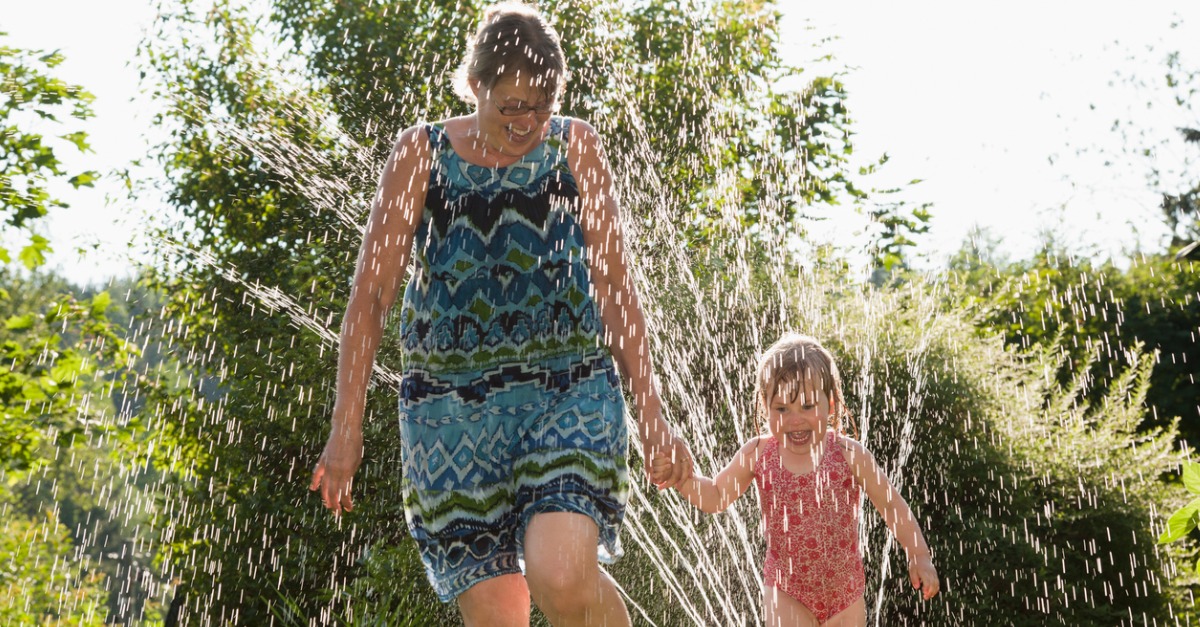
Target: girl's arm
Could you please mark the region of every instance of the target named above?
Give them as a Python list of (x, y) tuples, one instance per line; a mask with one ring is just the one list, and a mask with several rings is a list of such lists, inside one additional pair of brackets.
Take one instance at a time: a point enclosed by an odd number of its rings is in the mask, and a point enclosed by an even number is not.
[(930, 551), (919, 525), (906, 501), (893, 486), (870, 452), (858, 442), (847, 438), (839, 438), (845, 458), (857, 480), (872, 503), (883, 518), (886, 526), (904, 549), (907, 557), (910, 579), (914, 588), (921, 589), (924, 598), (930, 598), (938, 593), (940, 586), (936, 571), (933, 565)]
[(656, 453), (663, 452), (673, 461), (670, 474), (651, 478), (662, 489), (673, 487), (691, 476), (692, 460), (686, 443), (674, 433), (662, 415), (661, 401), (654, 382), (646, 324), (626, 261), (618, 207), (614, 194), (612, 177), (602, 151), (600, 140), (594, 129), (585, 122), (575, 119), (572, 124), (569, 164), (577, 184), (582, 204), (582, 224), (594, 297), (605, 331), (606, 339), (621, 374), (626, 378), (635, 402), (638, 418), (638, 433), (647, 470)]
[(395, 300), (406, 271), (412, 248), (412, 238), (424, 204), (430, 169), (430, 146), (424, 129), (413, 127), (401, 133), (385, 166), (367, 224), (340, 333), (335, 401), (329, 438), (313, 473), (310, 489), (320, 492), (324, 505), (336, 515), (352, 509), (351, 489), (353, 476), (361, 463), (363, 454), (362, 425), (366, 392), (388, 312)]
[[(745, 492), (753, 480), (755, 464), (758, 458), (760, 447), (760, 437), (755, 437), (743, 445), (728, 465), (712, 478), (696, 475), (678, 484), (677, 489), (689, 502), (699, 509), (707, 513), (717, 513), (725, 510)], [(654, 458), (654, 471), (659, 473), (668, 462), (662, 455)]]

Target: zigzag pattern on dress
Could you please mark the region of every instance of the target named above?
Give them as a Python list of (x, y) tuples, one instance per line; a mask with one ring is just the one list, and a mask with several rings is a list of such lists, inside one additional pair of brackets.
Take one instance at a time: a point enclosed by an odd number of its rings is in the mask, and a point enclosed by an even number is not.
[(455, 153), (443, 129), (433, 125), (428, 130), (435, 157), (425, 209), (415, 237), (417, 272), (407, 288), (401, 314), (401, 339), (411, 368), (432, 372), (478, 372), (511, 361), (531, 362), (566, 355), (603, 353), (599, 345), (600, 325), (591, 299), (582, 230), (576, 215), (578, 192), (564, 155), (569, 126), (560, 118), (552, 118), (548, 140), (512, 167), (486, 168), (466, 162)]
[(570, 123), (553, 116), (547, 139), (512, 167), (490, 169), (472, 165), (458, 156), (441, 126), (427, 126), (434, 158), (426, 204), (414, 238), (415, 275), (407, 286), (400, 314), (401, 339), (406, 359), (400, 392), (405, 514), (435, 591), (444, 602), (487, 577), (520, 571), (518, 555), (526, 522), (540, 511), (570, 511), (591, 517), (599, 528), (598, 556), (608, 562), (621, 554), (619, 532), (628, 490), (626, 411), (610, 352), (601, 342), (601, 323), (592, 298), (582, 230), (577, 216), (578, 192), (566, 160)]
[[(514, 385), (537, 383), (539, 391), (550, 393), (563, 393), (582, 380), (588, 379), (596, 370), (597, 361), (606, 363), (604, 356), (593, 356), (589, 359), (570, 364), (569, 368), (558, 370), (542, 367), (534, 367), (521, 363), (507, 364), (464, 381), (459, 378), (441, 378), (434, 374), (421, 371), (409, 371), (401, 384), (400, 395), (403, 402), (418, 403), (430, 396), (456, 394), (463, 402), (482, 404), (488, 401), (490, 394), (494, 394)], [(447, 422), (461, 420), (460, 416), (448, 417)], [(613, 380), (612, 384), (616, 386), (620, 382)]]
[[(439, 491), (435, 489), (411, 492), (405, 504), (421, 528), (430, 534), (447, 535), (463, 535), (475, 530), (491, 529), (506, 512), (496, 506), (500, 503), (512, 503), (515, 493), (525, 490), (536, 493), (536, 486), (554, 481), (556, 493), (565, 485), (578, 484), (581, 490), (587, 486), (614, 484), (625, 485), (624, 479), (601, 454), (589, 454), (576, 450), (532, 455), (522, 460), (515, 469), (517, 489), (513, 490), (513, 482), (477, 484), (477, 489), (468, 492), (461, 489)], [(463, 467), (452, 464), (434, 465), (444, 451), (430, 451), (430, 469), (435, 471), (418, 480), (432, 486), (457, 482), (470, 484), (472, 477), (465, 474), (458, 477), (444, 478), (438, 476), (443, 472), (462, 473)], [(480, 476), (488, 474), (482, 470), (468, 474)]]
[(520, 543), (517, 516), (528, 517), (539, 511), (572, 511), (593, 517), (601, 532), (601, 558), (609, 559), (621, 553), (618, 531), (629, 488), (625, 459), (627, 440), (621, 415), (605, 421), (602, 415), (613, 410), (612, 399), (614, 373), (609, 365), (592, 369), (564, 393), (548, 397), (536, 392), (545, 389), (543, 381), (516, 382), (511, 393), (518, 398), (553, 398), (508, 406), (502, 401), (478, 405), (465, 403), (456, 395), (431, 395), (423, 405), (440, 425), (434, 430), (409, 422), (404, 454), (405, 504), (406, 517), (438, 593), (446, 599), (461, 591), (482, 573), (505, 568), (503, 560), (495, 560), (500, 548)]

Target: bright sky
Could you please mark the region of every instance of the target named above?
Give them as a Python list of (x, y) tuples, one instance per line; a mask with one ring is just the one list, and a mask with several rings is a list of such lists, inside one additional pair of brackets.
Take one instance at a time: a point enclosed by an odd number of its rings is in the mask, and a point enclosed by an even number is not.
[[(1035, 251), (1041, 231), (1051, 230), (1076, 252), (1120, 255), (1140, 244), (1145, 251), (1162, 251), (1167, 230), (1160, 224), (1159, 198), (1145, 183), (1150, 163), (1123, 156), (1123, 142), (1111, 127), (1116, 119), (1132, 121), (1156, 139), (1170, 140), (1157, 165), (1178, 174), (1187, 151), (1175, 130), (1178, 126), (1200, 127), (1198, 115), (1182, 118), (1163, 87), (1131, 89), (1117, 74), (1162, 82), (1167, 51), (1180, 51), (1188, 67), (1200, 70), (1200, 2), (1189, 0), (1151, 3), (1011, 0), (1003, 3), (966, 3), (941, 0), (807, 2), (783, 0), (785, 41), (796, 41), (805, 19), (821, 33), (839, 37), (827, 47), (849, 71), (845, 78), (859, 155), (874, 157), (886, 152), (892, 159), (881, 170), (882, 188), (922, 178), (907, 197), (916, 202), (933, 201), (932, 234), (921, 244), (935, 262), (957, 250), (975, 224), (1002, 238), (1002, 252), (1016, 259)], [(789, 53), (802, 60), (814, 55), (797, 42)], [(1116, 165), (1104, 166), (1105, 157), (1122, 159)]]
[[(1185, 0), (1141, 3), (1012, 0), (1003, 4), (916, 0), (905, 2), (846, 0), (822, 3), (782, 0), (784, 55), (801, 64), (819, 54), (809, 43), (815, 35), (838, 35), (819, 51), (832, 52), (845, 68), (858, 151), (865, 159), (887, 152), (891, 158), (876, 181), (881, 188), (923, 178), (906, 196), (913, 202), (934, 202), (933, 234), (920, 245), (935, 261), (957, 249), (973, 225), (983, 226), (1003, 239), (1003, 251), (1016, 258), (1033, 251), (1041, 230), (1054, 229), (1079, 250), (1118, 254), (1139, 242), (1149, 250), (1160, 250), (1164, 229), (1158, 225), (1158, 198), (1145, 184), (1146, 164), (1127, 160), (1119, 166), (1103, 167), (1103, 159), (1121, 154), (1122, 142), (1110, 128), (1116, 118), (1131, 120), (1160, 137), (1171, 137), (1178, 125), (1200, 126), (1200, 120), (1179, 118), (1159, 91), (1124, 87), (1117, 72), (1157, 80), (1167, 50), (1180, 50), (1191, 67), (1200, 68), (1200, 2)], [(106, 173), (146, 154), (143, 132), (150, 124), (147, 102), (136, 103), (137, 72), (130, 64), (142, 30), (154, 17), (148, 0), (0, 0), (0, 30), (9, 32), (9, 45), (60, 50), (68, 57), (59, 75), (95, 93), (97, 116), (86, 125), (95, 153), (71, 162)], [(110, 179), (93, 191), (60, 194), (73, 206), (52, 216), (48, 231), (57, 251), (52, 261), (73, 280), (88, 282), (127, 272), (126, 256), (142, 210), (131, 208), (114, 179)], [(1182, 150), (1164, 157), (1165, 167), (1181, 164)], [(806, 19), (817, 31), (804, 30)], [(1148, 100), (1159, 104), (1147, 112)]]

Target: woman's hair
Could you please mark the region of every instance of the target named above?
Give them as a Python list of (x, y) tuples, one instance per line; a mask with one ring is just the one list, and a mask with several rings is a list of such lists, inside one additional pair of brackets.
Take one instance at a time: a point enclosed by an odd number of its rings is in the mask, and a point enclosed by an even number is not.
[(531, 77), (541, 85), (543, 92), (551, 102), (556, 101), (564, 88), (566, 77), (566, 65), (558, 34), (536, 8), (517, 1), (507, 1), (493, 5), (487, 9), (474, 37), (469, 40), (466, 56), (454, 74), (453, 81), (456, 94), (466, 102), (476, 105), (476, 98), (470, 87), (470, 80), (478, 81), (482, 87), (489, 89), (505, 76)]
[(756, 396), (760, 410), (765, 417), (774, 395), (783, 388), (793, 389), (797, 394), (803, 391), (823, 391), (833, 407), (831, 423), (836, 432), (843, 432), (842, 418), (850, 418), (845, 406), (840, 374), (832, 354), (813, 337), (790, 332), (785, 334), (764, 352), (758, 363), (758, 371)]

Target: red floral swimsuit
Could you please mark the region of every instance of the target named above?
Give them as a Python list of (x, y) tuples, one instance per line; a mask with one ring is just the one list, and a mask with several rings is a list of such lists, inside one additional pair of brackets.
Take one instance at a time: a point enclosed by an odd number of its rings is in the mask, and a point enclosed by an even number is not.
[(766, 542), (766, 553), (764, 561), (764, 584), (773, 587), (802, 603), (823, 623), (851, 605), (864, 594), (865, 580), (862, 559), (859, 552), (858, 533), (862, 492), (837, 442), (839, 437), (829, 430), (818, 467), (808, 474), (796, 475), (782, 466), (778, 441), (773, 437), (765, 439), (765, 449), (754, 467), (755, 481), (761, 496)]

